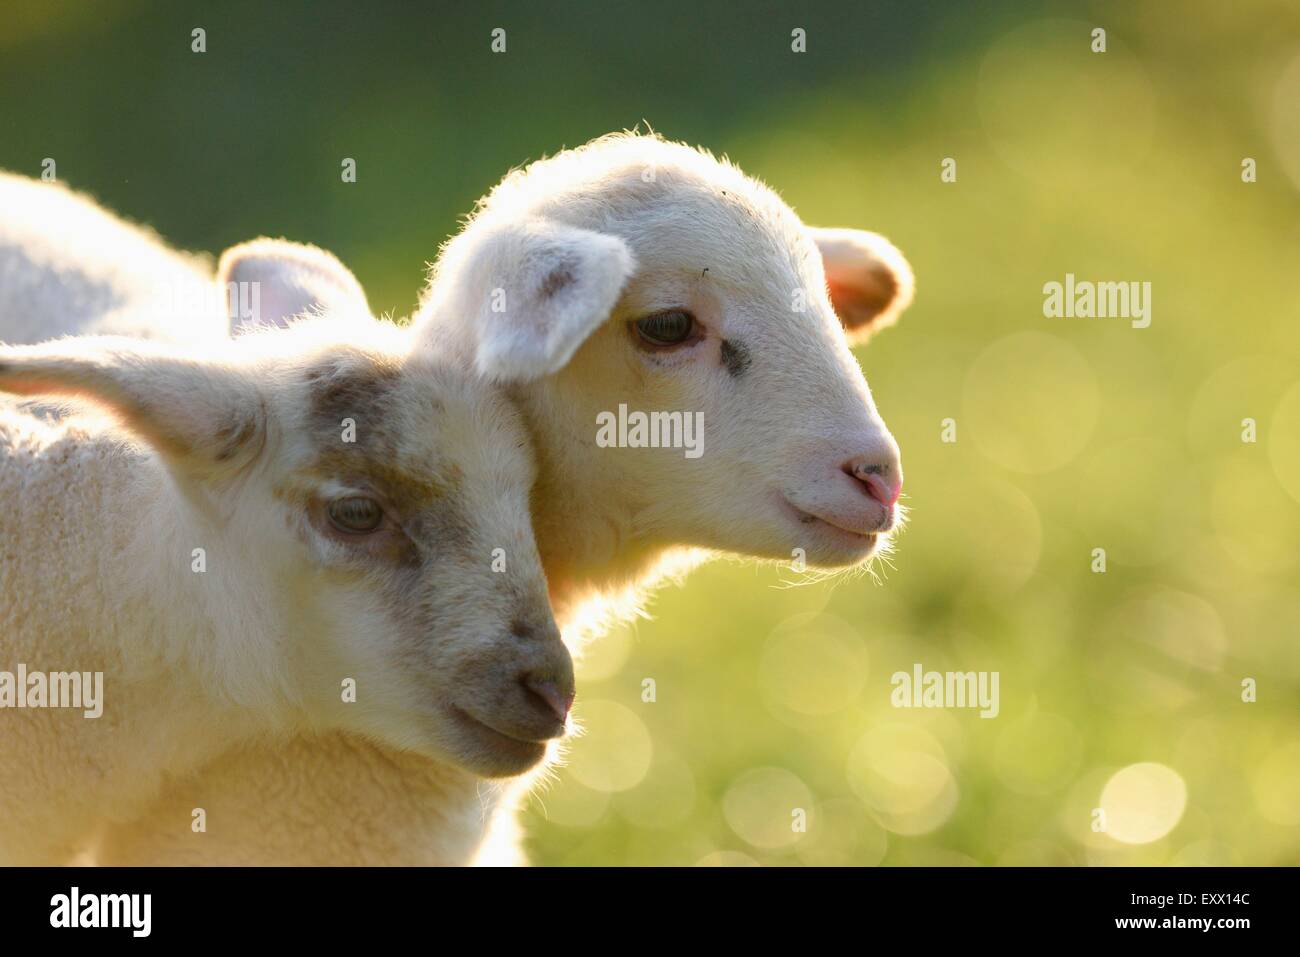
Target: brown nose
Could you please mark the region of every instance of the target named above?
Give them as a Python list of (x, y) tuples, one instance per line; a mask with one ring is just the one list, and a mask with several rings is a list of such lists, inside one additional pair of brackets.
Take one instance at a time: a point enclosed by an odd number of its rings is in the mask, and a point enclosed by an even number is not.
[(575, 698), (574, 680), (571, 673), (564, 675), (534, 672), (525, 675), (520, 679), (530, 698), (539, 706), (547, 709), (558, 718), (561, 723), (565, 722)]
[(892, 508), (897, 502), (901, 494), (902, 482), (901, 467), (896, 457), (859, 456), (844, 463), (843, 471), (863, 483), (868, 494), (886, 508)]

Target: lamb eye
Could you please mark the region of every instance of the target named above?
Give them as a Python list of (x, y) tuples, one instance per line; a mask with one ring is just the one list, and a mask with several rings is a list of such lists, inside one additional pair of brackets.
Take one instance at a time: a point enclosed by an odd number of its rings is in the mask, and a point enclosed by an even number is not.
[(341, 531), (352, 534), (368, 533), (377, 529), (383, 518), (383, 510), (374, 499), (360, 496), (353, 496), (333, 500), (328, 507), (328, 513), (331, 523)]
[(674, 309), (654, 314), (636, 321), (634, 324), (637, 334), (641, 340), (653, 346), (669, 346), (683, 344), (695, 333), (697, 324), (694, 316), (688, 310)]

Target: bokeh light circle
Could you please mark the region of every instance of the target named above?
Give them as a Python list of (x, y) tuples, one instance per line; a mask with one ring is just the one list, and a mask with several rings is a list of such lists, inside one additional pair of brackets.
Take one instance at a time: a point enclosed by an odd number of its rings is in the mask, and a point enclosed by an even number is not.
[(1113, 775), (1102, 790), (1100, 805), (1106, 816), (1106, 833), (1115, 840), (1127, 844), (1146, 844), (1159, 840), (1171, 832), (1181, 819), (1186, 807), (1187, 789), (1182, 777), (1170, 767), (1154, 762), (1142, 762), (1125, 767)]
[(1105, 630), (1121, 647), (1136, 648), (1144, 645), (1156, 649), (1168, 657), (1207, 672), (1220, 671), (1227, 648), (1227, 634), (1221, 617), (1213, 605), (1198, 595), (1162, 586), (1151, 586), (1136, 592), (1104, 619)]
[(580, 652), (574, 656), (575, 677), (582, 686), (611, 678), (623, 668), (631, 654), (634, 636), (632, 624), (622, 624), (601, 635), (599, 639), (585, 643)]
[[(814, 825), (814, 797), (802, 780), (786, 769), (774, 767), (760, 767), (748, 771), (735, 779), (724, 794), (722, 806), (725, 819), (734, 833), (751, 846), (770, 850), (787, 847), (799, 842)], [(802, 830), (796, 829), (796, 811), (802, 811)]]
[(584, 733), (575, 738), (570, 753), (568, 772), (577, 780), (593, 790), (604, 792), (626, 791), (640, 783), (650, 767), (653, 751), (651, 736), (641, 719), (630, 709), (616, 702), (598, 699), (580, 704), (578, 717)]
[(964, 381), (963, 407), (967, 430), (982, 453), (1001, 466), (1021, 473), (1042, 473), (1058, 469), (1074, 460), (1090, 440), (1099, 415), (1099, 392), (1096, 376), (1085, 358), (1074, 345), (1059, 337), (1039, 332), (1019, 332), (1000, 339), (988, 346), (973, 362)]
[(882, 826), (895, 833), (907, 835), (925, 834), (941, 826), (956, 807), (958, 791), (943, 748), (933, 735), (921, 728), (898, 724), (886, 724), (866, 731), (849, 754), (847, 773), (851, 789), (876, 815)]
[[(943, 537), (928, 558), (933, 569), (942, 569), (947, 563), (983, 596), (991, 590), (1005, 593), (1015, 591), (1031, 578), (1038, 567), (1042, 555), (1043, 525), (1039, 510), (1031, 498), (1018, 486), (994, 476), (964, 473), (948, 494), (928, 505), (927, 520), (944, 529)], [(980, 560), (972, 562), (970, 556), (978, 556)]]
[(867, 678), (868, 654), (865, 643), (855, 630), (841, 619), (825, 613), (795, 615), (782, 622), (773, 630), (764, 647), (759, 666), (760, 688), (770, 710), (783, 719), (790, 711), (797, 715), (816, 716), (833, 714), (851, 705), (859, 696)]
[[(1295, 366), (1278, 355), (1251, 355), (1237, 358), (1217, 368), (1200, 383), (1189, 406), (1187, 416), (1187, 439), (1189, 447), (1197, 457), (1215, 458), (1260, 448), (1268, 441), (1264, 430), (1279, 397), (1295, 379)], [(1243, 419), (1255, 419), (1257, 427), (1257, 445), (1243, 442)]]
[(860, 802), (852, 798), (832, 798), (819, 805), (806, 839), (797, 846), (797, 853), (801, 862), (810, 866), (864, 867), (879, 865), (884, 858), (889, 846), (888, 834)]

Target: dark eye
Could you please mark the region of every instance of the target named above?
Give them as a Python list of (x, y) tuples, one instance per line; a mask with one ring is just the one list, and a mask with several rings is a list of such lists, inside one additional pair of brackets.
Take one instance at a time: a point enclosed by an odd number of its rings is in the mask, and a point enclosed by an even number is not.
[(697, 330), (697, 323), (691, 312), (680, 309), (672, 309), (650, 315), (633, 323), (638, 337), (644, 342), (653, 346), (670, 346), (682, 344), (692, 338)]
[(360, 496), (353, 496), (333, 500), (328, 507), (328, 515), (333, 525), (341, 531), (352, 534), (370, 533), (378, 528), (383, 518), (383, 510), (374, 499)]

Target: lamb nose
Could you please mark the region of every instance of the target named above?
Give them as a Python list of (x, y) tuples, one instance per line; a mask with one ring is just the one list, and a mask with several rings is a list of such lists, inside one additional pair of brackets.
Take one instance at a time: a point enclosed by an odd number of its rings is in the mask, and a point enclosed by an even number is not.
[(576, 695), (571, 684), (562, 690), (554, 679), (546, 676), (531, 674), (525, 676), (522, 680), (526, 689), (542, 701), (557, 717), (562, 722), (566, 721)]
[(901, 470), (896, 460), (887, 462), (882, 462), (863, 456), (848, 461), (843, 467), (845, 472), (864, 484), (869, 494), (887, 508), (894, 506), (901, 495), (902, 481)]

